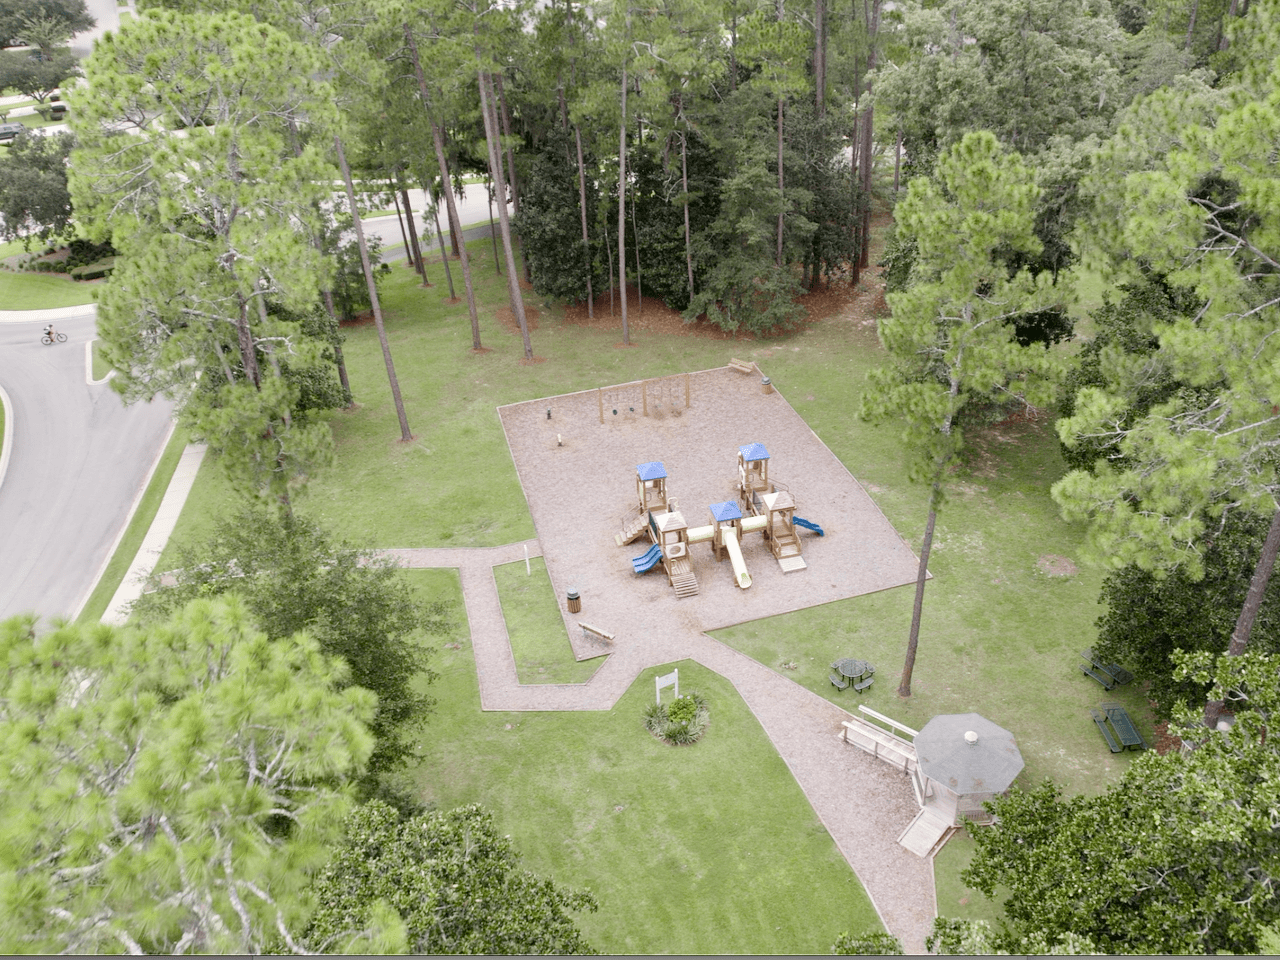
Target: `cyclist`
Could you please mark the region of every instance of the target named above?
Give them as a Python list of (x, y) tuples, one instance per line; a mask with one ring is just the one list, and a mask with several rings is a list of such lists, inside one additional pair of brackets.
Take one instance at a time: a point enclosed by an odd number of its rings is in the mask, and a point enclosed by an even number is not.
[(56, 342), (56, 334), (52, 323), (48, 323), (44, 329), (44, 336), (51, 342)]

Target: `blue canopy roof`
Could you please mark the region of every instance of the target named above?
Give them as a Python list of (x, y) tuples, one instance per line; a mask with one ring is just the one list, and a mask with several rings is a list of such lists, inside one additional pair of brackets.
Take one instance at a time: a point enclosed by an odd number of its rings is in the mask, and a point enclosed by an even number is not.
[(732, 501), (726, 501), (718, 503), (711, 504), (709, 508), (715, 520), (722, 522), (739, 519), (743, 516), (736, 502)]
[(746, 445), (740, 446), (739, 451), (745, 461), (756, 461), (769, 459), (769, 453), (763, 444), (759, 443), (752, 443)]
[(654, 461), (637, 465), (637, 471), (640, 479), (644, 481), (650, 481), (668, 477), (662, 462), (658, 461)]

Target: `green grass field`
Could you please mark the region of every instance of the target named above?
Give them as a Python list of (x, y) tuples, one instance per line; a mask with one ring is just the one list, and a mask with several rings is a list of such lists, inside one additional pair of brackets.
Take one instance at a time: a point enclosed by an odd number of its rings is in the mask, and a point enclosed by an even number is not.
[(582, 683), (587, 681), (604, 661), (602, 657), (580, 662), (575, 660), (560, 617), (558, 604), (542, 557), (530, 559), (527, 572), (523, 561), (495, 567), (494, 574), (520, 682), (524, 684), (553, 683)]
[[(827, 952), (839, 932), (882, 929), (868, 899), (754, 717), (726, 680), (689, 661), (678, 663), (683, 687), (703, 692), (711, 703), (709, 732), (696, 747), (670, 748), (644, 730), (641, 711), (652, 695), (654, 675), (670, 669), (666, 666), (645, 672), (611, 712), (523, 713), (481, 712), (474, 665), (464, 621), (433, 664), (441, 678), (429, 689), (440, 702), (423, 739), (424, 760), (415, 781), (423, 796), (443, 808), (478, 801), (494, 811), (499, 828), (512, 836), (530, 868), (570, 887), (589, 889), (600, 901), (600, 911), (579, 917), (585, 934), (597, 949), (614, 954), (818, 954)], [(461, 611), (460, 587), (452, 570), (406, 572), (425, 598), (452, 600)]]
[(18, 271), (0, 270), (0, 301), (6, 310), (35, 310), (94, 303), (95, 282), (76, 282), (64, 275)]
[[(650, 739), (638, 723), (648, 675), (610, 712), (584, 714), (492, 714), (479, 711), (474, 666), (462, 626), (457, 650), (446, 645), (437, 659), (440, 703), (416, 778), (424, 796), (442, 805), (478, 800), (492, 807), (534, 867), (565, 884), (589, 886), (602, 895), (602, 910), (583, 925), (605, 952), (826, 952), (836, 932), (876, 929), (874, 917), (822, 900), (834, 890), (864, 896), (820, 828), (785, 767), (728, 683), (689, 664), (697, 686), (713, 698), (713, 735), (698, 747), (673, 753)], [(873, 327), (844, 319), (819, 322), (774, 339), (730, 341), (683, 335), (634, 334), (634, 349), (618, 350), (619, 330), (567, 325), (561, 309), (526, 296), (542, 312), (530, 337), (540, 362), (524, 365), (518, 333), (496, 320), (506, 296), (486, 239), (471, 244), (486, 354), (472, 354), (466, 303), (446, 304), (442, 278), (424, 291), (407, 270), (394, 270), (382, 287), (387, 328), (414, 440), (402, 444), (373, 325), (350, 328), (344, 349), (358, 407), (329, 415), (339, 453), (336, 466), (314, 479), (297, 506), (354, 541), (373, 546), (493, 546), (535, 536), (497, 415), (499, 405), (648, 377), (724, 365), (732, 355), (756, 361), (822, 440), (842, 459), (914, 550), (920, 548), (927, 491), (909, 482), (898, 428), (864, 424), (855, 415), (866, 374), (882, 360)], [(895, 697), (912, 605), (912, 588), (901, 588), (719, 631), (717, 638), (853, 711), (857, 698), (828, 684), (829, 663), (837, 656), (865, 657), (878, 665), (877, 683), (860, 701), (918, 729), (936, 714), (976, 711), (1014, 731), (1027, 763), (1021, 782), (1029, 786), (1051, 775), (1070, 793), (1097, 793), (1121, 774), (1131, 755), (1110, 755), (1086, 712), (1101, 699), (1119, 699), (1148, 736), (1151, 717), (1138, 691), (1126, 687), (1105, 695), (1075, 668), (1079, 652), (1093, 641), (1100, 573), (1077, 565), (1084, 528), (1062, 522), (1047, 489), (1065, 470), (1048, 418), (975, 429), (938, 524), (911, 700)], [(496, 572), (523, 679), (594, 670), (596, 661), (573, 664), (549, 585), (518, 564)], [(973, 844), (957, 838), (936, 863), (940, 907), (946, 915), (993, 918), (996, 908), (960, 883)], [(178, 538), (200, 536), (232, 500), (214, 460), (208, 459), (179, 525)], [(765, 895), (739, 867), (747, 852), (772, 850)], [(731, 842), (744, 831), (757, 838), (745, 846)], [(820, 503), (803, 513), (821, 524)], [(732, 752), (717, 734), (734, 730)]]

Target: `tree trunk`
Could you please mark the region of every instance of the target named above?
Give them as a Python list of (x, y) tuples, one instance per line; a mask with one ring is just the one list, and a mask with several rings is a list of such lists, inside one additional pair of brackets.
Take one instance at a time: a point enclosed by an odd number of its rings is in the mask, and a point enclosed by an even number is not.
[(895, 151), (894, 176), (894, 184), (893, 189), (896, 196), (900, 188), (900, 172), (903, 136), (900, 128), (897, 133)]
[(1199, 0), (1193, 0), (1189, 19), (1189, 23), (1184, 44), (1184, 50), (1190, 50), (1192, 42), (1194, 30), (1198, 13)]
[(533, 354), (521, 290), (515, 264), (510, 224), (506, 206), (506, 185), (502, 169), (496, 112), (492, 91), (489, 87), (487, 74), (481, 69), (478, 73), (478, 85), (480, 89), (482, 114), (484, 116), (490, 163), (499, 197), (498, 212), (507, 270), (506, 272), (511, 304), (521, 332), (525, 360), (532, 360)]
[(486, 184), (486, 188), (490, 218), (490, 231), (495, 267), (495, 273), (500, 276), (502, 273), (500, 266), (500, 258), (498, 252), (497, 239), (497, 235), (492, 229), (492, 224), (495, 219), (494, 214), (494, 197), (495, 189), (492, 174)]
[(340, 137), (334, 135), (334, 144), (345, 183), (363, 268), (380, 343), (401, 430), (401, 441), (407, 442), (413, 439), (409, 426), (384, 326), (379, 300), (370, 262), (350, 171)]
[(432, 213), (437, 235), (438, 245), (441, 252), (442, 262), (446, 276), (451, 301), (457, 299), (451, 273), (449, 261), (441, 228), (439, 223), (437, 203), (432, 206)]
[(904, 666), (899, 687), (897, 691), (899, 697), (907, 698), (911, 697), (911, 681), (917, 652), (919, 631), (921, 622), (925, 585), (928, 575), (927, 568), (936, 521), (936, 506), (940, 485), (936, 481), (931, 487), (930, 504), (925, 533), (919, 562), (912, 618)]
[(815, 32), (814, 62), (816, 115), (820, 119), (824, 118), (825, 108), (826, 65), (827, 40), (826, 31), (826, 0), (815, 0), (814, 28)]
[(397, 221), (402, 237), (402, 245), (405, 251), (409, 267), (417, 272), (421, 273), (408, 239), (402, 215), (400, 201), (393, 181), (391, 189), (392, 199), (396, 211)]
[(780, 270), (783, 265), (783, 238), (785, 207), (783, 152), (783, 98), (779, 97), (777, 104), (777, 157), (779, 202), (780, 206), (777, 223), (776, 252), (777, 265)]
[(238, 295), (239, 304), (238, 317), (236, 325), (237, 333), (238, 347), (241, 357), (243, 371), (245, 376), (257, 389), (261, 389), (261, 374), (256, 355), (256, 345), (253, 338), (249, 319), (249, 308), (246, 298)]
[(695, 295), (694, 273), (692, 260), (689, 189), (687, 167), (687, 128), (681, 137), (682, 186), (684, 195), (683, 207), (687, 274), (690, 299)]
[(730, 42), (729, 54), (730, 58), (729, 81), (729, 88), (731, 93), (736, 92), (737, 87), (736, 82), (737, 77), (736, 50), (736, 13), (731, 17)]
[[(518, 216), (520, 211), (520, 194), (513, 149), (509, 142), (506, 148), (507, 166), (512, 197), (513, 215)], [(512, 129), (504, 94), (502, 72), (493, 76), (497, 97), (497, 102), (500, 107), (503, 134), (509, 141), (512, 137)], [(523, 268), (523, 275), (526, 281), (532, 283), (532, 278), (529, 263), (522, 245), (521, 256)]]
[[(482, 350), (474, 290), (465, 242), (459, 243), (462, 238), (462, 230), (454, 199), (441, 128), (430, 115), (430, 105), (429, 96), (416, 45), (409, 25), (406, 21), (403, 28), (418, 82), (421, 101), (431, 123), (433, 144), (437, 159), (447, 210), (447, 217), (451, 224), (451, 240), (461, 262), (473, 336), (473, 350)], [(446, 258), (442, 240), (442, 258)]]
[(1226, 51), (1229, 47), (1229, 40), (1225, 31), (1225, 21), (1235, 18), (1237, 14), (1238, 0), (1231, 0), (1229, 7), (1224, 19), (1220, 22), (1217, 49), (1221, 51)]
[[(341, 385), (348, 400), (348, 409), (354, 404), (353, 395), (351, 390), (343, 353), (341, 347), (340, 324), (331, 289), (322, 289), (321, 295), (328, 315), (333, 325), (334, 337), (333, 347), (335, 360)], [(292, 148), (295, 157), (301, 157), (302, 149), (294, 122), (290, 119), (289, 128)], [(319, 255), (324, 256), (324, 245), (320, 234), (313, 232), (311, 236), (312, 244)], [(318, 217), (322, 214), (318, 201), (314, 207)], [(221, 358), (221, 351), (219, 347), (219, 355)]]
[(618, 242), (619, 246), (618, 269), (618, 280), (621, 297), (621, 316), (624, 345), (629, 345), (629, 332), (627, 312), (627, 296), (625, 276), (625, 216), (626, 206), (625, 197), (626, 175), (626, 133), (627, 121), (626, 110), (627, 84), (626, 65), (624, 60), (622, 71), (621, 94), (620, 149), (619, 155), (618, 220)]
[[(1242, 656), (1245, 652), (1280, 550), (1280, 509), (1277, 509), (1273, 516), (1261, 553), (1256, 563), (1248, 592), (1231, 636), (1226, 655), (1232, 657)], [(1211, 700), (1206, 703), (1204, 714), (1204, 726), (1215, 728), (1225, 706), (1223, 700)]]
[(613, 264), (612, 248), (609, 239), (609, 232), (606, 228), (603, 232), (608, 260), (609, 289), (610, 297), (610, 315), (615, 316), (615, 276)]
[(418, 265), (418, 269), (423, 281), (423, 286), (431, 286), (425, 267), (425, 261), (419, 243), (407, 188), (402, 184), (399, 188), (408, 226), (409, 239), (412, 249), (412, 254)]
[[(637, 271), (637, 288), (638, 292), (637, 309), (637, 315), (643, 315), (643, 295), (642, 276), (636, 207), (638, 190), (633, 190), (631, 198), (631, 213), (632, 219), (634, 255)], [(638, 120), (638, 134), (636, 140), (638, 147), (642, 139), (642, 126)], [(636, 93), (639, 94), (638, 84)]]
[[(872, 155), (872, 144), (874, 113), (874, 100), (868, 104), (863, 121), (861, 158), (862, 168), (862, 210), (860, 268), (869, 268), (869, 239), (871, 210), (870, 206), (873, 178)], [(868, 30), (869, 47), (867, 66), (867, 94), (871, 93), (871, 75), (876, 66), (876, 46), (881, 6), (881, 0), (872, 0)]]
[(587, 305), (589, 318), (594, 318), (594, 311), (592, 281), (592, 254), (588, 226), (585, 174), (585, 167), (579, 127), (575, 125), (573, 129), (576, 143), (579, 186), (580, 214), (582, 233), (583, 247), (586, 258)]

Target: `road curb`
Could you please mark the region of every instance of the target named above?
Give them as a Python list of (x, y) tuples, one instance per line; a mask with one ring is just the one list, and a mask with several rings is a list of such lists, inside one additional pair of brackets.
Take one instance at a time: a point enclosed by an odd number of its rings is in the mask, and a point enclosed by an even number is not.
[(0, 445), (0, 486), (2, 486), (10, 458), (13, 440), (13, 427), (14, 421), (11, 400), (1, 384), (0, 386), (0, 406), (3, 410), (5, 428), (3, 441)]

